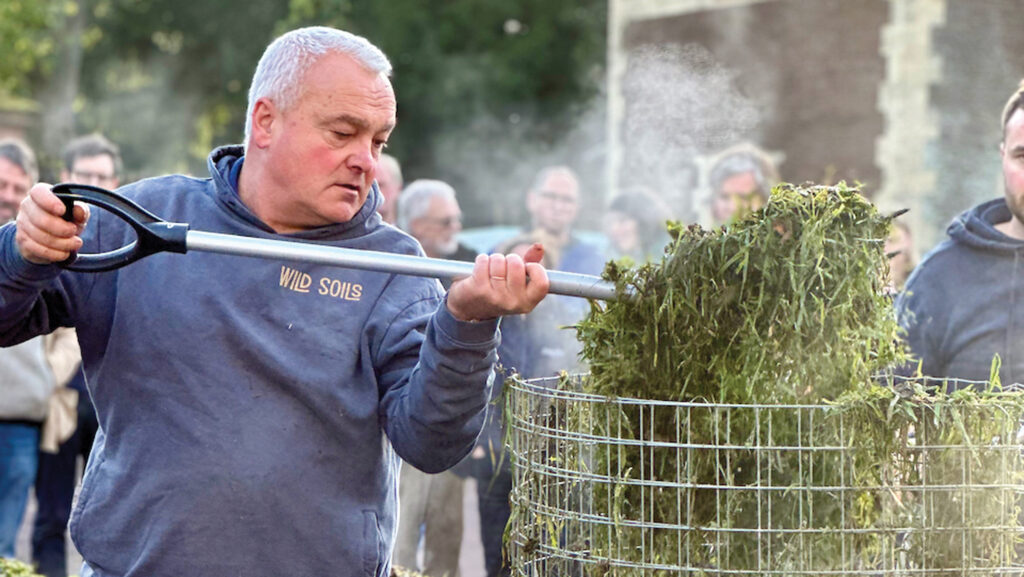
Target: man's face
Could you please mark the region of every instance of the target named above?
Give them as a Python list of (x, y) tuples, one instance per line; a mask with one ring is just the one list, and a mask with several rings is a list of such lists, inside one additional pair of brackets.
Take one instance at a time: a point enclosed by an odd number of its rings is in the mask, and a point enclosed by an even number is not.
[(277, 232), (295, 232), (350, 220), (364, 204), (375, 176), (380, 154), (394, 127), (396, 119), (396, 100), (389, 80), (383, 75), (370, 72), (346, 55), (332, 53), (321, 57), (305, 74), (302, 93), (296, 103), (284, 111), (261, 98), (256, 107), (253, 138), (250, 145), (262, 149), (262, 167), (271, 182), (270, 190), (257, 191), (260, 214)]
[(900, 289), (911, 271), (911, 254), (913, 250), (912, 238), (904, 229), (894, 225), (884, 245), (885, 254), (897, 253), (889, 259), (890, 279), (896, 288)]
[(105, 153), (97, 156), (80, 157), (74, 160), (73, 165), (70, 171), (61, 171), (61, 181), (95, 186), (109, 189), (118, 188), (119, 182), (113, 158)]
[(547, 177), (539, 188), (529, 192), (527, 199), (527, 207), (533, 219), (534, 225), (553, 235), (562, 235), (568, 233), (572, 226), (578, 213), (579, 194), (577, 180), (566, 173), (556, 172)]
[(22, 202), (31, 186), (30, 176), (17, 165), (5, 158), (0, 158), (0, 224), (7, 223), (15, 218)]
[(734, 175), (724, 180), (718, 190), (714, 191), (711, 202), (711, 216), (716, 224), (724, 224), (730, 222), (734, 217), (744, 215), (761, 207), (763, 202), (758, 192), (758, 186), (755, 176), (750, 172)]
[(435, 258), (445, 257), (454, 253), (459, 245), (456, 236), (461, 230), (461, 212), (456, 201), (452, 199), (441, 197), (433, 197), (425, 214), (409, 223), (410, 233), (420, 242), (428, 256)]
[(1008, 207), (1020, 226), (1024, 226), (1024, 110), (1018, 109), (1010, 118), (1006, 126), (1005, 135), (1001, 148), (1001, 153), (1004, 183), (1004, 192)]

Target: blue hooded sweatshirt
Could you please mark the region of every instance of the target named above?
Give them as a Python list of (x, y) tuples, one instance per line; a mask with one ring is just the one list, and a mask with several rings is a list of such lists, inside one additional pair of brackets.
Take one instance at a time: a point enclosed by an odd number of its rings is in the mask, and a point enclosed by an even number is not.
[[(89, 275), (28, 263), (17, 253), (12, 226), (0, 229), (0, 344), (9, 345), (63, 326), (77, 326), (85, 372), (101, 426), (69, 528), (77, 548), (99, 576), (243, 575), (247, 577), (387, 575), (396, 521), (398, 457), (429, 473), (448, 469), (469, 452), (483, 423), (498, 341), (497, 322), (465, 323), (449, 315), (437, 280), (382, 273), (200, 252), (153, 255), (117, 271)], [(210, 154), (211, 179), (170, 176), (146, 180), (121, 189), (122, 193), (168, 221), (189, 223), (194, 230), (411, 254), (423, 254), (413, 238), (382, 222), (375, 211), (381, 197), (376, 187), (351, 221), (291, 235), (277, 235), (242, 204), (235, 187), (242, 149), (229, 146)], [(135, 237), (128, 227), (109, 213), (95, 208), (83, 237), (85, 254), (121, 247)]]
[(905, 290), (897, 302), (901, 324), (907, 332), (908, 343), (925, 376), (985, 381), (989, 379), (994, 355), (999, 354), (1001, 360), (1000, 379), (1004, 385), (1024, 381), (1024, 241), (1008, 237), (997, 230), (994, 225), (1010, 220), (1011, 214), (1003, 198), (980, 204), (957, 217), (948, 228), (949, 237), (926, 256), (907, 281)]

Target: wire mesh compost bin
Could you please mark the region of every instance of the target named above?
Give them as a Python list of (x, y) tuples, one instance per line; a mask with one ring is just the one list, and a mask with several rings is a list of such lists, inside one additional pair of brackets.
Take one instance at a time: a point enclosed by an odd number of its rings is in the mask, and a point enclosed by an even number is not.
[(506, 414), (514, 478), (512, 494), (513, 516), (506, 536), (514, 574), (532, 576), (723, 575), (1021, 575), (1019, 515), (1022, 463), (1018, 434), (1021, 404), (1018, 393), (954, 394), (917, 398), (891, 383), (853, 402), (818, 405), (727, 405), (604, 397), (579, 392), (582, 377), (507, 383)]

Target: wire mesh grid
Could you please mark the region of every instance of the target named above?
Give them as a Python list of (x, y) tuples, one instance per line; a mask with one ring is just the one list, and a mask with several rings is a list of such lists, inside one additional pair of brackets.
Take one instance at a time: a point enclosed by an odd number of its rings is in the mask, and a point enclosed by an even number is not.
[(534, 576), (666, 575), (1021, 575), (1019, 513), (1022, 473), (1018, 410), (993, 402), (960, 408), (955, 433), (920, 418), (916, 426), (883, 432), (861, 413), (834, 405), (721, 405), (602, 397), (578, 392), (579, 378), (567, 383), (557, 379), (510, 382), (505, 415), (513, 468), (512, 515), (506, 541), (515, 574)]

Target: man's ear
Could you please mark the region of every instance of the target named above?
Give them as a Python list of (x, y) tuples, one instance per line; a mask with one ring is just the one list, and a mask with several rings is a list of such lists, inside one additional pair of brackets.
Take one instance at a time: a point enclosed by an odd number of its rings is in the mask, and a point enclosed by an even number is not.
[(279, 118), (279, 114), (277, 109), (272, 101), (266, 98), (259, 98), (253, 107), (251, 122), (250, 144), (262, 148), (266, 148), (272, 139)]

